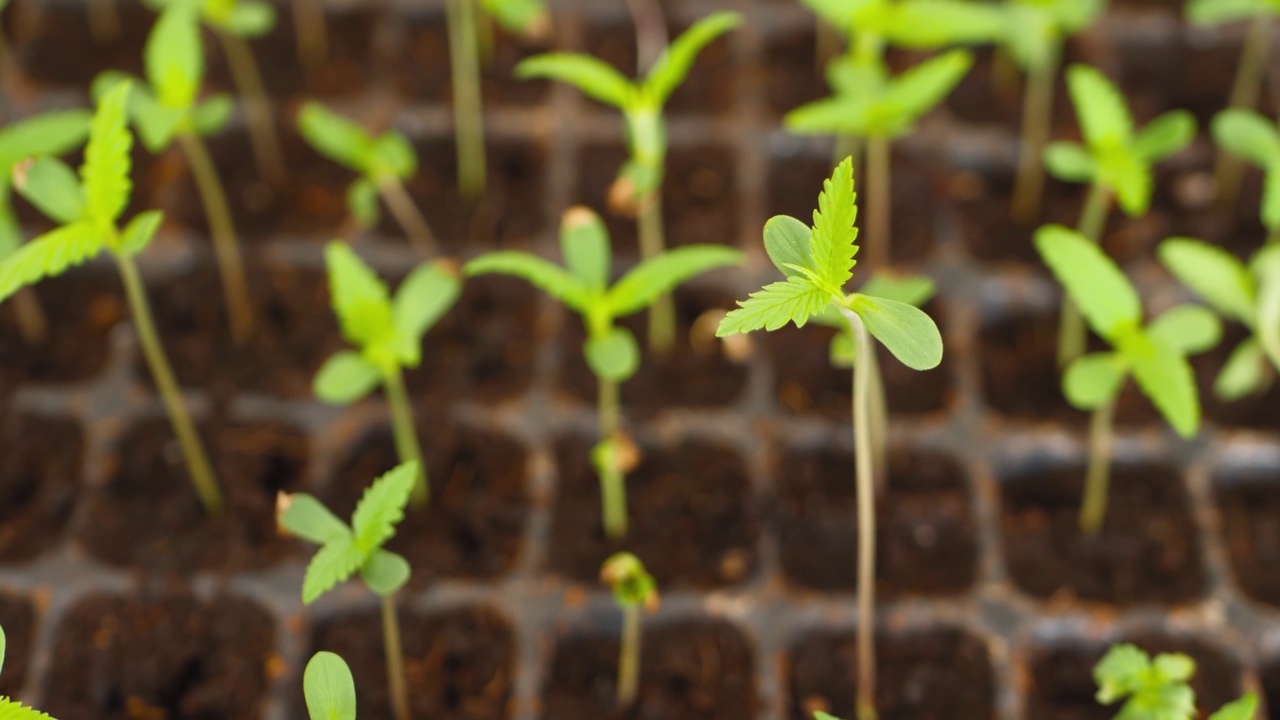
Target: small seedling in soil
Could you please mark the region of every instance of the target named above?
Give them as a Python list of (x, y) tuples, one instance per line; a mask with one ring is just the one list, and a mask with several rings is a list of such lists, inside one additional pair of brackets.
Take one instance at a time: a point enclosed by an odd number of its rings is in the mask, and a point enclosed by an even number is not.
[(738, 251), (722, 246), (697, 245), (678, 248), (648, 257), (609, 287), (612, 262), (608, 233), (601, 219), (587, 208), (575, 207), (564, 213), (560, 241), (565, 268), (534, 255), (517, 251), (500, 251), (483, 255), (467, 263), (464, 269), (466, 276), (494, 273), (516, 275), (543, 289), (582, 317), (588, 334), (583, 350), (586, 362), (598, 379), (599, 442), (591, 453), (601, 483), (604, 530), (609, 538), (621, 538), (627, 533), (627, 515), (624, 475), (635, 462), (635, 449), (621, 428), (618, 385), (633, 376), (639, 367), (640, 351), (635, 338), (627, 329), (615, 326), (615, 320), (642, 311), (683, 282), (712, 269), (740, 264), (742, 256)]
[(347, 664), (341, 657), (331, 652), (322, 651), (315, 654), (305, 667), (303, 683), (305, 700), (310, 720), (356, 720), (356, 695), (353, 677)]
[[(687, 76), (702, 49), (719, 37), (742, 23), (742, 15), (732, 12), (717, 12), (698, 21), (670, 44), (654, 63), (642, 81), (632, 82), (606, 63), (587, 55), (570, 53), (545, 54), (526, 59), (515, 68), (519, 78), (550, 78), (574, 85), (586, 95), (620, 110), (626, 122), (630, 159), (622, 166), (609, 194), (613, 211), (636, 216), (640, 250), (645, 259), (656, 258), (665, 248), (661, 197), (667, 149), (667, 136), (663, 106)], [(675, 309), (670, 297), (664, 295), (655, 302), (649, 316), (649, 345), (656, 353), (667, 354), (674, 345), (676, 333)]]
[(1094, 243), (1075, 231), (1052, 225), (1039, 229), (1034, 242), (1042, 258), (1079, 309), (1091, 329), (1111, 346), (1112, 350), (1083, 355), (1072, 361), (1063, 374), (1063, 394), (1074, 407), (1093, 412), (1089, 433), (1089, 460), (1080, 515), (1080, 530), (1093, 536), (1101, 529), (1106, 513), (1115, 404), (1126, 379), (1132, 375), (1141, 391), (1181, 436), (1191, 438), (1198, 429), (1201, 415), (1196, 383), (1186, 356), (1210, 350), (1221, 340), (1221, 326), (1216, 316), (1204, 306), (1177, 305), (1142, 327), (1142, 305), (1137, 292), (1118, 266)]
[(408, 720), (410, 714), (399, 628), (394, 596), (410, 579), (410, 565), (402, 556), (382, 548), (394, 535), (396, 525), (403, 519), (405, 507), (421, 473), (417, 461), (402, 464), (375, 480), (356, 506), (350, 526), (341, 521), (313, 496), (304, 493), (279, 495), (277, 511), (278, 524), (283, 531), (321, 546), (308, 565), (302, 589), (303, 604), (310, 605), (332, 589), (358, 572), (368, 589), (381, 598), (385, 650), (391, 696), (396, 720)]
[(1280, 243), (1280, 128), (1257, 112), (1245, 109), (1229, 109), (1216, 115), (1212, 123), (1211, 130), (1214, 140), (1226, 154), (1248, 162), (1262, 169), (1265, 174), (1264, 189), (1261, 201), (1260, 218), (1268, 231), (1267, 240), (1269, 244)]
[(1243, 324), (1252, 334), (1234, 349), (1214, 382), (1213, 392), (1220, 400), (1233, 401), (1249, 395), (1262, 394), (1271, 386), (1280, 371), (1280, 244), (1273, 244), (1259, 251), (1247, 266), (1226, 251), (1198, 240), (1187, 238), (1171, 238), (1160, 244), (1157, 254), (1162, 263), (1181, 282), (1199, 295), (1223, 317)]
[[(48, 715), (23, 705), (17, 701), (7, 697), (0, 696), (0, 720), (51, 720)], [(0, 626), (0, 671), (2, 671), (5, 657), (6, 645), (4, 630)]]
[(762, 329), (773, 331), (791, 322), (800, 327), (832, 306), (844, 317), (854, 338), (854, 393), (853, 402), (859, 535), (858, 576), (857, 718), (867, 720), (875, 717), (874, 609), (875, 509), (875, 454), (872, 439), (872, 363), (864, 361), (874, 354), (868, 333), (886, 346), (892, 354), (909, 367), (920, 371), (935, 367), (942, 361), (942, 338), (932, 318), (909, 304), (862, 293), (845, 294), (844, 285), (853, 278), (858, 232), (854, 226), (857, 210), (851, 158), (842, 161), (824, 186), (812, 228), (789, 216), (775, 216), (764, 227), (764, 244), (769, 257), (787, 279), (767, 285), (726, 316), (717, 330), (718, 337)]
[[(12, 256), (22, 244), (23, 234), (11, 203), (11, 178), (16, 165), (30, 156), (55, 156), (64, 154), (82, 145), (88, 133), (91, 114), (86, 110), (77, 110), (51, 112), (17, 122), (0, 129), (0, 263)], [(47, 335), (47, 323), (42, 309), (33, 291), (27, 287), (16, 292), (14, 299), (16, 315), (23, 338), (30, 346), (43, 342)]]
[(120, 82), (131, 81), (129, 115), (144, 146), (155, 155), (163, 152), (176, 140), (182, 150), (197, 186), (208, 222), (227, 306), (232, 337), (238, 344), (247, 341), (253, 330), (254, 317), (236, 231), (224, 188), (203, 137), (216, 133), (226, 126), (233, 111), (232, 99), (226, 95), (216, 95), (202, 102), (199, 98), (204, 75), (204, 66), (198, 8), (189, 2), (173, 2), (162, 9), (148, 39), (144, 54), (147, 84), (117, 71), (104, 72), (94, 82), (95, 95), (100, 96)]
[[(1093, 669), (1093, 676), (1098, 688), (1096, 699), (1101, 705), (1110, 706), (1123, 701), (1115, 720), (1194, 720), (1197, 716), (1195, 693), (1188, 683), (1196, 670), (1194, 659), (1179, 653), (1162, 653), (1152, 659), (1146, 652), (1131, 644), (1119, 644), (1111, 647)], [(1224, 706), (1210, 716), (1208, 720), (1253, 720), (1257, 707), (1257, 697), (1251, 692)]]
[(379, 216), (378, 198), (384, 200), (414, 245), (425, 255), (435, 251), (436, 242), (432, 231), (405, 188), (404, 182), (413, 177), (418, 168), (418, 158), (408, 139), (398, 131), (392, 130), (375, 137), (356, 124), (330, 111), (318, 103), (308, 102), (298, 114), (298, 130), (311, 146), (324, 156), (360, 174), (347, 191), (348, 208), (360, 229), (371, 229), (377, 224)]
[(122, 229), (118, 224), (132, 190), (130, 150), (133, 139), (127, 127), (127, 109), (130, 83), (120, 83), (101, 98), (94, 116), (79, 176), (63, 163), (47, 155), (19, 165), (14, 174), (14, 186), (22, 196), (61, 226), (24, 245), (0, 265), (0, 302), (11, 296), (19, 289), (89, 261), (105, 251), (113, 258), (121, 275), (138, 338), (183, 453), (191, 479), (208, 513), (215, 515), (221, 511), (224, 501), (205, 451), (189, 415), (156, 329), (141, 275), (134, 258), (148, 246), (164, 218), (158, 210), (139, 213)]
[[(1104, 229), (1113, 197), (1128, 216), (1143, 216), (1149, 209), (1154, 185), (1152, 165), (1182, 150), (1193, 140), (1196, 129), (1194, 117), (1186, 111), (1172, 111), (1161, 115), (1136, 132), (1124, 97), (1104, 75), (1092, 67), (1076, 64), (1068, 68), (1067, 81), (1085, 143), (1053, 142), (1045, 150), (1045, 163), (1052, 176), (1067, 182), (1087, 183), (1090, 187), (1078, 226), (1079, 234), (1097, 244)], [(1058, 345), (1059, 368), (1064, 368), (1085, 352), (1085, 327), (1079, 311), (1070, 299), (1063, 303)]]
[(422, 470), (414, 487), (413, 500), (416, 507), (424, 507), (428, 501), (429, 485), (402, 373), (403, 369), (417, 367), (422, 360), (422, 337), (452, 306), (460, 294), (461, 286), (455, 265), (443, 260), (422, 264), (407, 276), (392, 299), (386, 284), (344, 243), (335, 240), (326, 247), (326, 256), (332, 305), (345, 338), (359, 351), (342, 351), (329, 358), (317, 373), (313, 385), (317, 397), (330, 404), (345, 405), (361, 399), (380, 386), (384, 389), (391, 412), (394, 438), (400, 462), (412, 462)]
[(649, 574), (640, 560), (632, 553), (620, 552), (609, 557), (602, 565), (600, 573), (601, 582), (611, 587), (616, 602), (623, 613), (623, 626), (618, 667), (617, 694), (618, 705), (622, 708), (630, 707), (635, 701), (638, 693), (641, 655), (642, 619), (644, 612), (655, 612), (660, 602), (655, 579)]

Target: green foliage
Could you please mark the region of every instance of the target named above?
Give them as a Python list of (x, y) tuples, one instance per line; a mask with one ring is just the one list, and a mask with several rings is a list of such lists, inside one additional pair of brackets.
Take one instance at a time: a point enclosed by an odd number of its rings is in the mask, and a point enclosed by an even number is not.
[(5, 260), (21, 246), (23, 234), (10, 202), (11, 179), (19, 162), (29, 157), (56, 156), (71, 151), (83, 143), (88, 133), (91, 114), (83, 110), (50, 112), (13, 123), (0, 129), (0, 261)]
[(262, 0), (144, 0), (144, 4), (159, 12), (163, 12), (177, 5), (187, 5), (211, 28), (239, 38), (250, 39), (262, 37), (270, 33), (274, 28), (277, 20), (275, 8), (269, 3)]
[(356, 720), (356, 696), (353, 677), (348, 666), (343, 659), (334, 653), (322, 651), (315, 654), (305, 667), (303, 683), (304, 695), (310, 720)]
[(611, 587), (615, 600), (620, 607), (646, 607), (653, 608), (658, 603), (658, 594), (656, 581), (636, 556), (627, 552), (619, 552), (606, 559), (601, 568), (600, 575), (601, 582)]
[(1260, 212), (1263, 223), (1270, 230), (1280, 229), (1280, 131), (1275, 124), (1253, 110), (1234, 108), (1220, 112), (1213, 120), (1211, 130), (1215, 142), (1226, 152), (1261, 168), (1265, 174), (1265, 180)]
[(1280, 15), (1280, 3), (1275, 0), (1188, 0), (1184, 8), (1186, 17), (1192, 23), (1198, 25), (1216, 25), (1241, 20)]
[(509, 31), (530, 34), (536, 34), (549, 23), (548, 14), (543, 0), (480, 0), (481, 7), (500, 24)]
[(1252, 693), (1247, 693), (1240, 698), (1225, 705), (1217, 711), (1210, 715), (1209, 720), (1251, 720), (1255, 717), (1258, 705), (1258, 697)]
[[(1194, 690), (1188, 684), (1196, 669), (1195, 662), (1184, 654), (1159, 654), (1153, 659), (1144, 651), (1131, 644), (1120, 644), (1111, 647), (1092, 671), (1099, 689), (1096, 696), (1099, 703), (1109, 706), (1124, 701), (1116, 720), (1193, 720), (1197, 715)], [(1250, 693), (1224, 706), (1210, 716), (1209, 720), (1252, 720), (1257, 710), (1257, 696)]]
[(358, 503), (350, 527), (339, 520), (312, 496), (305, 494), (281, 495), (276, 509), (279, 526), (292, 534), (322, 546), (307, 567), (302, 593), (304, 603), (309, 605), (340, 583), (345, 581), (358, 571), (373, 592), (385, 596), (397, 591), (409, 578), (407, 561), (381, 548), (394, 534), (395, 526), (400, 522), (419, 473), (419, 463), (410, 461), (402, 464), (375, 480)]

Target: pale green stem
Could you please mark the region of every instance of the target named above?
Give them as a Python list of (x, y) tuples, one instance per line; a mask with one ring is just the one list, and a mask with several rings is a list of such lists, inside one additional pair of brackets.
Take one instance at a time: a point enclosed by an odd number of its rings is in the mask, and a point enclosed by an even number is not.
[(872, 269), (882, 269), (888, 265), (891, 228), (891, 184), (890, 139), (882, 137), (871, 137), (867, 143), (867, 172), (868, 180), (866, 192), (868, 199), (867, 239), (863, 244), (866, 254), (866, 262)]
[(95, 41), (99, 45), (111, 44), (119, 37), (121, 24), (115, 0), (87, 0), (88, 17), (91, 31)]
[(292, 4), (298, 59), (303, 66), (309, 69), (315, 69), (323, 63), (328, 53), (328, 42), (327, 29), (323, 9), (323, 0), (293, 0)]
[[(627, 500), (625, 490), (625, 477), (615, 461), (598, 463), (597, 470), (600, 477), (602, 502), (602, 513), (604, 529), (607, 536), (616, 539), (625, 537), (628, 527)], [(619, 388), (617, 383), (603, 378), (598, 378), (598, 404), (599, 440), (604, 442), (615, 438), (620, 427), (620, 411)]]
[[(1263, 13), (1250, 23), (1234, 80), (1228, 107), (1254, 109), (1258, 103), (1270, 44), (1271, 18)], [(1219, 152), (1216, 159), (1214, 176), (1218, 203), (1225, 208), (1234, 208), (1244, 167), (1242, 161), (1229, 153)]]
[(389, 687), (395, 720), (410, 720), (411, 716), (404, 665), (397, 611), (392, 593), (382, 597), (382, 618), (384, 645), (387, 665)]
[(224, 501), (207, 455), (184, 402), (181, 392), (154, 324), (144, 285), (133, 258), (123, 255), (114, 255), (123, 283), (134, 321), (135, 329), (155, 383), (182, 451), (192, 482), (209, 516), (218, 516), (223, 509)]
[(384, 387), (392, 419), (392, 429), (398, 457), (400, 462), (417, 462), (420, 470), (413, 491), (411, 500), (415, 507), (422, 508), (427, 505), (429, 498), (429, 487), (427, 473), (415, 427), (412, 410), (399, 367), (384, 373)]
[(401, 180), (393, 175), (388, 174), (380, 177), (377, 183), (380, 195), (386, 203), (391, 212), (406, 233), (411, 244), (424, 255), (431, 255), (437, 248), (436, 239), (429, 225), (415, 204)]
[(874, 593), (875, 589), (875, 489), (874, 458), (871, 429), (872, 364), (866, 361), (874, 351), (865, 325), (856, 313), (844, 308), (843, 313), (850, 325), (855, 343), (853, 419), (855, 450), (858, 529), (858, 565), (857, 610), (858, 624), (856, 658), (857, 685), (856, 715), (859, 720), (875, 720), (877, 716), (875, 701), (876, 672), (874, 647), (875, 625)]
[(459, 192), (464, 199), (474, 199), (484, 194), (486, 183), (486, 168), (480, 69), (475, 0), (447, 0), (446, 7), (451, 65), (453, 77), (455, 128)]
[(617, 699), (619, 707), (626, 708), (633, 704), (638, 694), (641, 656), (642, 606), (633, 604), (623, 606), (623, 627), (618, 669)]
[[(660, 187), (641, 199), (637, 218), (639, 241), (642, 257), (647, 260), (661, 254), (665, 248), (661, 191)], [(674, 347), (676, 339), (676, 321), (674, 304), (670, 295), (663, 295), (656, 299), (649, 311), (649, 325), (648, 338), (650, 349), (659, 356), (667, 356)]]
[(1029, 67), (1026, 88), (1024, 94), (1022, 126), (1022, 140), (1012, 201), (1012, 217), (1015, 222), (1026, 224), (1034, 222), (1039, 216), (1044, 188), (1043, 153), (1051, 131), (1053, 98), (1059, 61), (1060, 46), (1056, 42), (1046, 50), (1044, 61)]
[(1079, 518), (1080, 529), (1087, 535), (1096, 535), (1103, 525), (1107, 508), (1115, 400), (1111, 399), (1095, 409), (1091, 419), (1089, 434), (1089, 456), (1086, 480)]
[[(1085, 353), (1087, 338), (1084, 320), (1078, 309), (1070, 297), (1064, 294), (1062, 302), (1058, 348), (1058, 367), (1063, 370), (1073, 361)], [(1078, 227), (1079, 233), (1094, 243), (1099, 242), (1104, 228), (1111, 201), (1111, 193), (1105, 186), (1095, 183), (1090, 188)]]
[(36, 346), (44, 343), (48, 336), (48, 323), (42, 307), (33, 289), (29, 287), (24, 287), (16, 292), (13, 296), (14, 309), (20, 332), (24, 342), (30, 346)]
[(251, 144), (259, 170), (267, 181), (274, 185), (281, 185), (288, 179), (287, 167), (276, 131), (270, 103), (260, 71), (251, 49), (245, 41), (219, 29), (215, 34), (220, 40), (233, 80), (244, 103)]
[(874, 459), (876, 471), (876, 488), (883, 490), (887, 484), (888, 468), (888, 410), (884, 383), (877, 356), (874, 350), (867, 358), (870, 368), (871, 380), (869, 396), (869, 415), (871, 423), (871, 443), (874, 450)]

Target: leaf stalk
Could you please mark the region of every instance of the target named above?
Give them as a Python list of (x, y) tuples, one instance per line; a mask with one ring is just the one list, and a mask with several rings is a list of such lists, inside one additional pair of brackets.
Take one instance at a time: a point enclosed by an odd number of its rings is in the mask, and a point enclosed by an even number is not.
[(875, 576), (875, 483), (871, 420), (872, 364), (866, 360), (874, 350), (866, 326), (856, 313), (846, 308), (841, 308), (850, 325), (855, 343), (853, 402), (853, 419), (855, 451), (858, 529), (858, 569), (857, 610), (858, 624), (856, 658), (856, 715), (859, 720), (877, 720), (875, 700), (876, 676), (874, 643), (875, 629), (874, 586)]
[(411, 715), (407, 689), (397, 610), (394, 599), (394, 592), (382, 597), (381, 607), (384, 644), (388, 674), (388, 681), (395, 720), (410, 720)]
[(387, 174), (380, 177), (377, 184), (380, 195), (386, 203), (388, 208), (406, 233), (411, 244), (423, 255), (432, 255), (438, 246), (434, 235), (428, 223), (418, 209), (401, 180), (393, 175)]
[[(627, 500), (625, 490), (625, 479), (615, 457), (598, 464), (597, 471), (600, 477), (601, 487), (603, 524), (606, 536), (615, 540), (626, 536), (628, 525)], [(599, 377), (598, 386), (598, 413), (600, 441), (605, 442), (617, 437), (620, 427), (620, 407), (619, 388), (618, 383)]]
[[(637, 221), (640, 248), (643, 259), (647, 260), (661, 254), (665, 248), (661, 188), (654, 190), (641, 200)], [(666, 356), (673, 350), (676, 338), (676, 321), (674, 304), (670, 295), (663, 295), (655, 300), (648, 313), (648, 339), (650, 349), (659, 356)]]
[(889, 256), (889, 241), (891, 230), (891, 177), (890, 140), (885, 137), (871, 137), (867, 143), (867, 167), (869, 183), (867, 190), (868, 201), (867, 240), (863, 245), (866, 251), (867, 263), (876, 270), (888, 266)]
[(293, 0), (292, 4), (298, 59), (305, 68), (314, 70), (324, 63), (328, 52), (328, 33), (322, 6), (324, 0)]
[[(1062, 302), (1058, 343), (1058, 367), (1063, 370), (1073, 361), (1084, 354), (1087, 342), (1086, 329), (1084, 320), (1077, 307), (1068, 295), (1064, 295)], [(1096, 243), (1100, 242), (1111, 202), (1111, 191), (1100, 183), (1093, 183), (1090, 187), (1082, 213), (1079, 228), (1079, 233), (1092, 242)]]
[(1034, 222), (1040, 211), (1044, 192), (1044, 182), (1043, 153), (1051, 131), (1053, 101), (1057, 71), (1060, 61), (1060, 42), (1054, 41), (1047, 47), (1042, 61), (1028, 68), (1027, 84), (1024, 95), (1022, 126), (1022, 144), (1019, 156), (1012, 201), (1012, 218), (1016, 223), (1027, 224)]
[(626, 708), (634, 704), (638, 694), (640, 670), (643, 606), (638, 604), (628, 604), (623, 607), (623, 626), (618, 668), (617, 697), (619, 708)]
[[(1250, 22), (1233, 84), (1228, 107), (1254, 109), (1258, 104), (1271, 38), (1271, 20), (1269, 15), (1261, 14)], [(1227, 210), (1234, 208), (1239, 191), (1244, 165), (1240, 159), (1230, 153), (1218, 152), (1214, 172), (1217, 201), (1220, 207)]]
[(48, 322), (42, 306), (33, 289), (29, 287), (25, 287), (16, 292), (13, 297), (15, 314), (19, 329), (24, 342), (29, 346), (37, 346), (43, 344), (48, 338)]
[(411, 407), (400, 369), (394, 366), (390, 371), (384, 371), (384, 386), (392, 420), (393, 435), (399, 461), (403, 463), (413, 461), (418, 464), (419, 470), (411, 498), (412, 505), (420, 509), (427, 506), (429, 499), (429, 486), (426, 467), (422, 460), (422, 454), (415, 426)]
[(1090, 441), (1088, 467), (1079, 518), (1081, 532), (1091, 536), (1099, 532), (1104, 522), (1107, 508), (1115, 399), (1113, 398), (1097, 408), (1091, 418), (1089, 434)]

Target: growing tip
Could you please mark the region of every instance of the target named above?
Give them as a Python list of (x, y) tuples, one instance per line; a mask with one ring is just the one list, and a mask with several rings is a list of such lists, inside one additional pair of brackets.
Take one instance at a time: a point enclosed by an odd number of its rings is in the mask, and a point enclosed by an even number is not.
[(16, 189), (21, 190), (25, 187), (28, 172), (35, 161), (35, 157), (28, 157), (15, 164), (12, 169), (12, 181), (13, 185)]
[(291, 505), (293, 501), (293, 495), (282, 491), (277, 493), (276, 506), (277, 531), (280, 536), (290, 536), (289, 532), (281, 522), (281, 518)]

